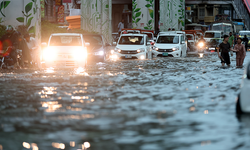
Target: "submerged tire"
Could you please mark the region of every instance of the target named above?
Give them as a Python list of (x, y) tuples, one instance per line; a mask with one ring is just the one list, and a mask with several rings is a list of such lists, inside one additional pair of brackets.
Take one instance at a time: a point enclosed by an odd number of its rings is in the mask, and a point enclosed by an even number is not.
[(238, 94), (238, 99), (236, 103), (236, 114), (243, 114), (243, 112), (241, 108), (240, 101), (241, 101), (240, 96), (240, 94)]

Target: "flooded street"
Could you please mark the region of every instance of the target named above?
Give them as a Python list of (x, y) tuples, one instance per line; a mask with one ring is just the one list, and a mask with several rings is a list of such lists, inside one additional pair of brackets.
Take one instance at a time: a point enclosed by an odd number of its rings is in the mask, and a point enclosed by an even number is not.
[[(75, 150), (79, 149), (98, 150), (205, 150), (219, 149), (230, 150), (236, 149), (243, 150), (250, 149), (250, 116), (235, 117), (235, 103), (244, 69), (236, 69), (235, 64), (235, 55), (231, 58), (232, 68), (220, 68), (220, 61), (216, 54), (202, 58), (195, 57), (175, 58), (155, 58), (151, 60), (126, 60), (108, 61), (104, 63), (90, 64), (86, 69), (58, 70), (49, 69), (43, 70), (35, 69), (1, 70), (0, 77), (0, 150), (23, 150), (27, 149), (38, 150), (51, 150), (56, 149)], [(244, 65), (250, 61), (250, 55), (248, 51)]]

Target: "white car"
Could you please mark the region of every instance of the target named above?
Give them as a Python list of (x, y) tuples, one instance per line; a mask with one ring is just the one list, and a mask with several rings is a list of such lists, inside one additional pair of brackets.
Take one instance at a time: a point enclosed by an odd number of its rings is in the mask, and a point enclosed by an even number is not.
[(185, 40), (185, 36), (187, 36), (181, 32), (177, 32), (179, 31), (175, 32), (170, 32), (160, 33), (157, 38), (155, 45), (152, 51), (152, 52), (155, 57), (160, 56), (177, 57), (185, 57), (187, 52), (187, 44)]
[(119, 39), (117, 43), (114, 42), (114, 44), (117, 44), (112, 55), (113, 58), (131, 58), (144, 59), (148, 58), (149, 52), (151, 46), (148, 38), (146, 34), (122, 34)]
[(224, 37), (223, 31), (214, 31), (208, 30), (210, 31), (205, 31), (204, 38), (206, 42), (210, 42), (211, 39), (223, 39), (223, 35)]
[(245, 71), (241, 85), (241, 89), (239, 95), (238, 94), (238, 99), (236, 105), (236, 112), (237, 114), (250, 113), (250, 91), (249, 93), (250, 89), (250, 64), (249, 62), (245, 70)]
[(89, 43), (85, 43), (82, 34), (72, 33), (58, 33), (56, 34), (52, 34), (49, 39), (48, 44), (44, 43), (41, 45), (45, 46), (47, 46), (43, 51), (42, 59), (45, 64), (46, 67), (69, 68), (81, 67), (85, 67), (87, 62), (87, 50), (85, 46), (89, 45)]

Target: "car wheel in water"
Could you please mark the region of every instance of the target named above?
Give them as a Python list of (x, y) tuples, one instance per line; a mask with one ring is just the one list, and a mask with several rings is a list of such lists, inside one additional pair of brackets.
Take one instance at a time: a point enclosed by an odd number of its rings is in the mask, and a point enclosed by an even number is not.
[(238, 94), (238, 99), (236, 103), (236, 114), (243, 114), (240, 103), (241, 99), (240, 98), (240, 94)]

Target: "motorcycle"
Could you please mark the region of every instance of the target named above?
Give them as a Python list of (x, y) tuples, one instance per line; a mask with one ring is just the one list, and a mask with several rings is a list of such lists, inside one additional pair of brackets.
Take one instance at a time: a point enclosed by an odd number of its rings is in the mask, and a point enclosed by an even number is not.
[(205, 52), (206, 48), (205, 42), (201, 42), (203, 41), (199, 42), (198, 41), (197, 47), (197, 51), (199, 56), (202, 57), (203, 57)]
[[(0, 69), (6, 68), (10, 66), (13, 66), (14, 64), (13, 57), (9, 56), (11, 55), (11, 50), (12, 52), (13, 47), (9, 46), (6, 50), (0, 50)], [(13, 55), (15, 55), (18, 65), (21, 63), (22, 59), (22, 50), (16, 49)]]

